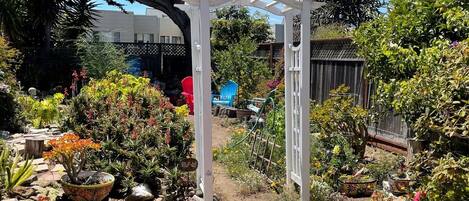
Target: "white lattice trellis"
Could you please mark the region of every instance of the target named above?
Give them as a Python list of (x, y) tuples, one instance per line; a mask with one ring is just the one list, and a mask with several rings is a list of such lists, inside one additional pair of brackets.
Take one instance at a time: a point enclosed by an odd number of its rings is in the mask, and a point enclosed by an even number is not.
[[(196, 137), (196, 153), (199, 164), (197, 172), (197, 182), (204, 194), (204, 200), (213, 200), (212, 146), (211, 141), (211, 84), (210, 75), (211, 71), (210, 60), (210, 20), (209, 9), (229, 5), (239, 5), (257, 7), (268, 11), (276, 15), (284, 16), (285, 28), (285, 68), (286, 136), (287, 180), (290, 185), (292, 181), (301, 187), (301, 200), (309, 200), (309, 157), (310, 153), (309, 122), (310, 42), (310, 10), (318, 8), (324, 4), (310, 0), (189, 0), (185, 1), (192, 6), (191, 13), (191, 34), (194, 89), (194, 109)], [(293, 47), (293, 16), (301, 13), (301, 42), (299, 46)]]

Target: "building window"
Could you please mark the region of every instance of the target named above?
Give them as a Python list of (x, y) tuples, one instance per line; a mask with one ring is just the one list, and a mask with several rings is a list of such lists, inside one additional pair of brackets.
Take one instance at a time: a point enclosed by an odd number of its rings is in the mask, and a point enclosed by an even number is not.
[(177, 44), (181, 44), (182, 42), (182, 40), (180, 36), (173, 36), (172, 39), (172, 43)]
[(160, 43), (170, 43), (170, 36), (160, 36)]
[(135, 33), (134, 36), (134, 41), (137, 43), (154, 43), (154, 34), (146, 33)]
[(120, 37), (120, 32), (113, 32), (113, 42), (121, 42)]

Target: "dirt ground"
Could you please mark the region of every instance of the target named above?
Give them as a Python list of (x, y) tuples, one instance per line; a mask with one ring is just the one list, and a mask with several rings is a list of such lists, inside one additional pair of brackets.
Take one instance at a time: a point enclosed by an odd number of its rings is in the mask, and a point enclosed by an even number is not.
[[(214, 191), (216, 196), (222, 201), (271, 201), (275, 198), (275, 193), (268, 191), (246, 196), (241, 195), (240, 190), (240, 185), (235, 181), (231, 179), (222, 164), (215, 161), (213, 162), (214, 182)], [(229, 141), (231, 132), (229, 128), (223, 126), (223, 120), (217, 117), (213, 117), (212, 132), (212, 147), (214, 148), (219, 147), (225, 144)], [(189, 120), (193, 123), (193, 116), (190, 116)]]

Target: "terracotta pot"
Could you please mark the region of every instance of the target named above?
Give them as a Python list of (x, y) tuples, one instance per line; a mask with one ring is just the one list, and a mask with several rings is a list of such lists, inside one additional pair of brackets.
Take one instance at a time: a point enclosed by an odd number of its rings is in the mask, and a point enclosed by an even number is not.
[(239, 120), (240, 119), (247, 117), (251, 117), (249, 116), (251, 115), (254, 113), (250, 110), (244, 109), (237, 109), (236, 112), (236, 116)]
[(374, 191), (375, 190), (377, 185), (376, 181), (377, 180), (371, 179), (367, 181), (358, 181), (360, 182), (354, 181), (347, 181), (339, 180), (340, 186), (339, 191), (349, 197), (366, 197), (371, 196)]
[(413, 179), (407, 178), (400, 178), (395, 175), (391, 175), (389, 178), (388, 182), (389, 182), (391, 192), (396, 195), (401, 195), (405, 194), (410, 191), (411, 191), (411, 186), (417, 182)]
[(69, 179), (67, 175), (65, 175), (61, 178), (60, 182), (64, 191), (64, 194), (68, 196), (71, 200), (76, 201), (101, 201), (107, 197), (112, 189), (115, 179), (113, 175), (104, 172), (88, 171), (84, 171), (80, 173), (79, 177), (88, 177), (94, 174), (96, 174), (95, 177), (100, 177), (100, 180), (104, 180), (105, 182), (100, 184), (88, 185), (77, 185), (69, 183)]

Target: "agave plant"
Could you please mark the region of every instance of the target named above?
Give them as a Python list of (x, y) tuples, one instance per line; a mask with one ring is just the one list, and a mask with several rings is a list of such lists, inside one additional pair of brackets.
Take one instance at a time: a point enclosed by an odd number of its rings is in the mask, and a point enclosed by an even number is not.
[(0, 179), (2, 184), (1, 189), (2, 192), (11, 193), (12, 188), (19, 186), (24, 182), (33, 174), (34, 168), (32, 164), (32, 160), (27, 159), (23, 164), (19, 164), (21, 157), (18, 151), (15, 151), (14, 157), (12, 157), (12, 152), (8, 145), (0, 141)]

